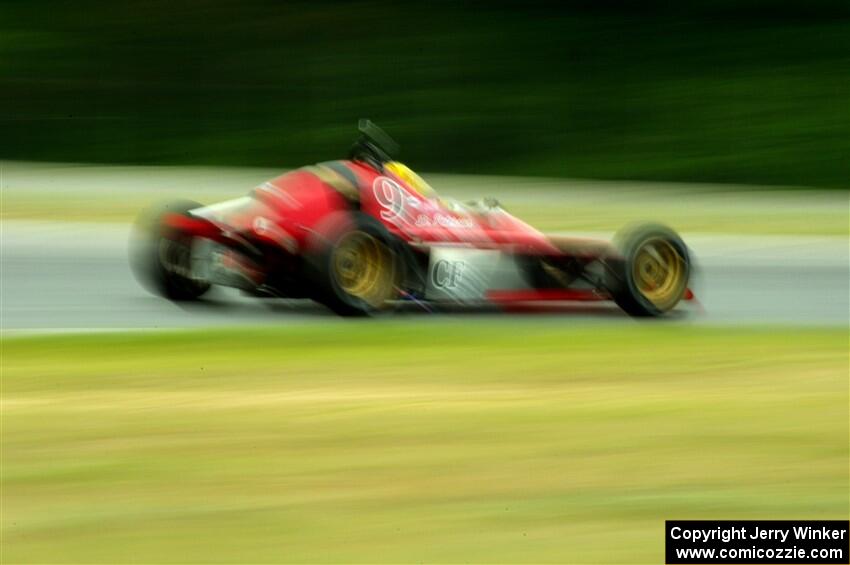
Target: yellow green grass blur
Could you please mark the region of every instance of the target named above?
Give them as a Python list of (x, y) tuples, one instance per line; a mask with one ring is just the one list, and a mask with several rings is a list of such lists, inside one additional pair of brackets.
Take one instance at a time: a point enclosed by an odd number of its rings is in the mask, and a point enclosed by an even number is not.
[(2, 356), (2, 542), (4, 562), (507, 562), (662, 562), (664, 519), (789, 519), (848, 517), (848, 337), (846, 329), (731, 329), (680, 325), (572, 326), (562, 320), (519, 320), (513, 324), (440, 319), (415, 325), (389, 321), (344, 321), (277, 329), (16, 337), (4, 336)]
[[(538, 229), (549, 232), (614, 231), (634, 221), (661, 221), (683, 233), (844, 236), (848, 233), (847, 192), (799, 188), (619, 181), (602, 182), (573, 179), (545, 179), (467, 175), (429, 174), (425, 178), (442, 196), (465, 201), (491, 196), (497, 198), (508, 211)], [(259, 184), (284, 172), (279, 169), (216, 167), (134, 167), (0, 162), (0, 216), (1, 220), (131, 223), (145, 207), (157, 201), (188, 199), (208, 204), (243, 196)]]

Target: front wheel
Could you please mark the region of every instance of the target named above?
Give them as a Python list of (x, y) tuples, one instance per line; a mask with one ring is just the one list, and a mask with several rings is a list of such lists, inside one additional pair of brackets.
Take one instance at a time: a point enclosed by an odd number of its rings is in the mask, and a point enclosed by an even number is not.
[(185, 214), (202, 205), (189, 201), (175, 201), (151, 208), (140, 215), (134, 226), (130, 244), (130, 263), (133, 273), (142, 286), (154, 294), (176, 301), (185, 301), (196, 300), (209, 290), (210, 284), (192, 277), (192, 237), (164, 229), (163, 220), (164, 214)]
[(606, 285), (615, 301), (627, 314), (640, 317), (659, 317), (672, 310), (682, 299), (687, 289), (691, 268), (690, 257), (686, 246), (679, 236), (668, 227), (656, 224), (648, 224), (623, 229), (614, 236), (613, 244), (619, 255), (606, 261), (608, 269)]

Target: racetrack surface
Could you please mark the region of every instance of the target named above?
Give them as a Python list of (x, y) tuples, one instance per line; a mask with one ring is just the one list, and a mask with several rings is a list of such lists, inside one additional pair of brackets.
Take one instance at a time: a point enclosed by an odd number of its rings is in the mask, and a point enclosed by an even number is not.
[[(128, 226), (122, 224), (7, 221), (2, 226), (0, 273), (0, 312), (3, 331), (31, 330), (42, 331), (167, 328), (323, 322), (334, 316), (324, 308), (308, 301), (265, 300), (243, 297), (236, 292), (218, 289), (200, 304), (176, 305), (148, 294), (134, 280), (127, 263)], [(685, 323), (847, 325), (850, 314), (850, 265), (846, 238), (826, 237), (734, 236), (683, 234), (700, 267), (695, 281), (698, 304), (674, 319)], [(570, 323), (580, 322), (633, 323), (612, 304), (591, 305), (566, 305), (498, 316), (498, 320), (542, 320)], [(495, 309), (479, 309), (461, 313), (431, 314), (412, 308), (399, 314), (412, 322), (456, 316), (460, 319), (494, 318)]]

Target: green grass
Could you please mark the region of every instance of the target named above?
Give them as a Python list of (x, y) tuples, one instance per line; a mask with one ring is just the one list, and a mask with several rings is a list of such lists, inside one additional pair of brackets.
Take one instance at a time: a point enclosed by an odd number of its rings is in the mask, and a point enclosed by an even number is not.
[(717, 329), (662, 325), (568, 327), (520, 320), (516, 324), (347, 322), (264, 330), (4, 338), (2, 356), (2, 545), (4, 562), (411, 562), (662, 562), (664, 519), (847, 518), (848, 510), (848, 338), (846, 330)]
[[(648, 203), (618, 202), (612, 198), (611, 202), (573, 203), (556, 199), (548, 202), (523, 201), (522, 194), (502, 201), (510, 212), (538, 229), (549, 232), (590, 231), (615, 231), (625, 225), (637, 221), (661, 221), (682, 232), (764, 235), (843, 236), (848, 234), (848, 211), (839, 207), (823, 208), (805, 214), (789, 207), (778, 210), (757, 211), (750, 207), (717, 207), (703, 206), (700, 198), (681, 198), (662, 201), (659, 197)], [(129, 223), (153, 201), (163, 201), (175, 198), (175, 193), (142, 196), (87, 198), (83, 196), (52, 195), (26, 196), (10, 195), (4, 202), (0, 217), (5, 220), (22, 220)], [(191, 199), (204, 203), (211, 203), (228, 198), (219, 194), (189, 194)], [(237, 192), (233, 192), (232, 197), (242, 196)]]
[[(541, 179), (463, 175), (428, 174), (427, 178), (441, 195), (466, 201), (494, 195), (513, 214), (541, 230), (549, 232), (614, 231), (631, 222), (656, 221), (665, 223), (684, 233), (705, 233), (834, 236), (848, 236), (848, 193), (844, 191), (821, 191), (797, 189), (771, 190), (761, 187), (659, 183), (612, 182), (604, 183), (571, 179)], [(1, 220), (71, 221), (128, 223), (153, 202), (181, 198), (209, 204), (246, 195), (253, 186), (280, 173), (272, 169), (167, 167), (106, 167), (64, 164), (7, 163), (2, 167), (0, 213)]]

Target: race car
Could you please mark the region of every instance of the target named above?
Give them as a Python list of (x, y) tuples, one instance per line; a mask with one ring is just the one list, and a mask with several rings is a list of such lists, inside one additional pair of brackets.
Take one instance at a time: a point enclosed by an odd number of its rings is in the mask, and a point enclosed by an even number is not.
[(692, 267), (688, 249), (679, 236), (666, 226), (651, 224), (625, 227), (611, 241), (546, 235), (510, 214), (494, 198), (465, 203), (439, 196), (425, 180), (396, 159), (398, 145), (382, 130), (367, 120), (359, 121), (359, 136), (347, 159), (320, 163), (294, 170), (257, 186), (246, 196), (207, 206), (181, 200), (150, 209), (137, 220), (131, 242), (131, 265), (138, 280), (153, 293), (174, 301), (198, 300), (214, 285), (236, 288), (256, 297), (311, 298), (343, 316), (364, 316), (390, 311), (402, 304), (414, 304), (430, 311), (442, 305), (474, 305), (577, 301), (613, 301), (630, 316), (661, 317), (694, 295), (688, 287)]

